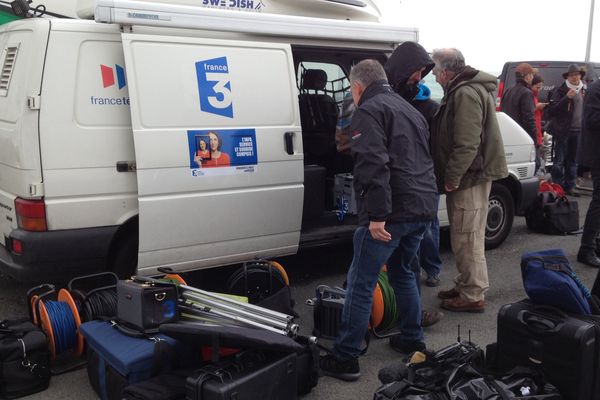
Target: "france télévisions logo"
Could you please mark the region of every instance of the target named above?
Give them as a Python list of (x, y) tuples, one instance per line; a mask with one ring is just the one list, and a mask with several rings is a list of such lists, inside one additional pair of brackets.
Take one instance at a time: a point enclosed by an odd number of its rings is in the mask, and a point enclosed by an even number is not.
[(205, 112), (211, 113), (231, 118), (233, 118), (233, 111), (231, 85), (230, 81), (228, 64), (226, 56), (212, 59), (195, 62), (200, 102), (200, 109)]
[(124, 68), (120, 66), (115, 64), (114, 68), (104, 65), (100, 65), (102, 80), (104, 88), (110, 87), (117, 84), (119, 89), (126, 87), (125, 72)]

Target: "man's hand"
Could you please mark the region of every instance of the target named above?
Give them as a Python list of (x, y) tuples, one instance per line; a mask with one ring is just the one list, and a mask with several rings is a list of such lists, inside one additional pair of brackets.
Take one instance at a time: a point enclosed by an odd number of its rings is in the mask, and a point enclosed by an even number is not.
[(569, 99), (573, 99), (576, 96), (577, 92), (577, 91), (573, 89), (569, 89), (569, 90), (566, 95)]
[(385, 230), (385, 221), (379, 222), (371, 221), (369, 225), (369, 230), (371, 234), (374, 239), (386, 242), (390, 241), (392, 238), (391, 234)]
[(451, 192), (455, 191), (458, 187), (457, 186), (453, 186), (447, 183), (445, 183), (445, 191), (447, 192)]

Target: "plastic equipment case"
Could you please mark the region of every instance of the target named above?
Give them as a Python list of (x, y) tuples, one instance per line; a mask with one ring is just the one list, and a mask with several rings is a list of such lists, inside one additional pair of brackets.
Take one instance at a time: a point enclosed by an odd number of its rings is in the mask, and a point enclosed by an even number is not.
[(541, 369), (549, 382), (557, 386), (565, 400), (585, 400), (600, 399), (600, 317), (567, 314), (554, 307), (536, 305), (527, 301), (502, 306), (498, 315), (498, 330), (496, 355), (499, 372), (505, 372), (519, 365), (528, 366)]
[(231, 399), (240, 400), (292, 400), (297, 399), (297, 362), (295, 353), (284, 355), (269, 354), (259, 351), (246, 351), (213, 365), (208, 365), (198, 370), (191, 376), (187, 378), (186, 387), (186, 400), (227, 400)]
[(163, 334), (159, 334), (152, 336), (135, 337), (127, 336), (109, 323), (104, 321), (90, 321), (81, 325), (80, 330), (88, 344), (87, 355), (88, 362), (87, 371), (91, 385), (103, 400), (120, 400), (124, 388), (130, 384), (146, 380), (166, 370), (179, 367), (187, 367), (200, 360), (200, 355), (181, 343)]

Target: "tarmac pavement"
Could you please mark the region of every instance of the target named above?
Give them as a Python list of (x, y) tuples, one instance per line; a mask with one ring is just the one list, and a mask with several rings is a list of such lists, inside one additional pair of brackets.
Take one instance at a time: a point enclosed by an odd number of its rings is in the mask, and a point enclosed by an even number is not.
[[(431, 349), (438, 349), (456, 341), (458, 324), (461, 328), (461, 336), (466, 339), (470, 329), (472, 341), (484, 347), (496, 340), (496, 319), (499, 308), (505, 304), (517, 301), (526, 297), (522, 285), (519, 260), (524, 252), (555, 248), (563, 248), (581, 280), (591, 289), (597, 270), (576, 262), (576, 255), (579, 247), (580, 235), (560, 236), (549, 236), (528, 231), (523, 217), (516, 217), (511, 234), (499, 248), (486, 252), (489, 272), (490, 288), (486, 297), (486, 310), (484, 314), (455, 313), (444, 311), (445, 317), (437, 324), (425, 330), (427, 347)], [(293, 257), (287, 257), (280, 260), (287, 270), (290, 277), (293, 297), (296, 301), (296, 310), (300, 315), (301, 332), (310, 334), (312, 327), (312, 308), (304, 304), (305, 299), (313, 297), (317, 286), (323, 284), (334, 286), (339, 285), (344, 281), (346, 269), (352, 256), (351, 246), (342, 247), (307, 250)], [(305, 400), (326, 399), (372, 399), (374, 392), (380, 384), (377, 378), (378, 370), (403, 356), (391, 349), (385, 339), (373, 339), (366, 355), (360, 359), (361, 377), (357, 382), (349, 383), (326, 377), (321, 378), (318, 386), (301, 399)], [(51, 378), (50, 389), (23, 399), (96, 399), (97, 397), (89, 385), (85, 369)], [(26, 315), (25, 296), (28, 285), (18, 283), (7, 277), (0, 277), (0, 318), (11, 318)], [(425, 308), (439, 309), (440, 300), (435, 296), (440, 288), (449, 288), (456, 271), (453, 256), (447, 243), (442, 248), (443, 269), (441, 276), (442, 284), (439, 289), (422, 286), (422, 300)], [(591, 196), (587, 193), (578, 199), (582, 226)]]

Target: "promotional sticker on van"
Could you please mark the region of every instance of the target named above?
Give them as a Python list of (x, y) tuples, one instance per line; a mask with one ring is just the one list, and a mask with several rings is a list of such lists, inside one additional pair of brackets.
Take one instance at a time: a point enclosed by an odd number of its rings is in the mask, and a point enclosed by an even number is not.
[[(114, 67), (101, 64), (100, 67), (100, 76), (103, 89), (112, 89), (111, 94), (116, 93), (118, 88), (119, 95), (126, 86), (125, 68), (115, 63)], [(116, 96), (105, 93), (101, 96), (91, 96), (90, 101), (92, 105), (106, 105), (121, 106), (123, 105), (130, 106), (130, 99), (126, 90), (125, 90), (123, 95)]]
[(257, 153), (255, 129), (220, 129), (216, 130), (188, 130), (189, 155), (191, 175), (195, 177), (204, 176), (229, 175), (255, 172), (257, 165)]

